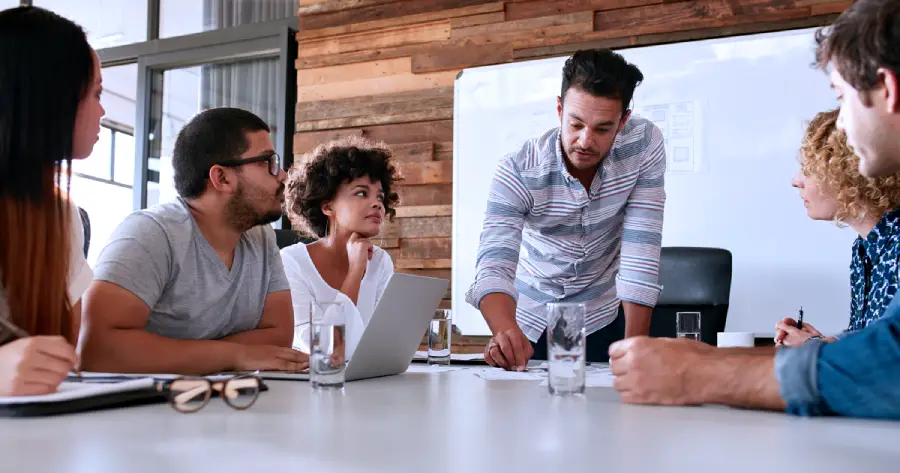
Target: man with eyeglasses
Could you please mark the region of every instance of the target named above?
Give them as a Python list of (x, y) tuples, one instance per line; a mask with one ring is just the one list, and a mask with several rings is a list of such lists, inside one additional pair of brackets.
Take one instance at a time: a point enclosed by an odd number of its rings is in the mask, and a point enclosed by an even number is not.
[(293, 319), (290, 294), (271, 222), (281, 218), (285, 176), (264, 121), (248, 111), (230, 108), (216, 108), (199, 113), (180, 132), (175, 143), (172, 161), (178, 200), (134, 213), (115, 230), (94, 268), (95, 278), (83, 300), (83, 329), (79, 344), (83, 370), (115, 372), (203, 374), (233, 370), (298, 370), (307, 368), (308, 356), (292, 349)]

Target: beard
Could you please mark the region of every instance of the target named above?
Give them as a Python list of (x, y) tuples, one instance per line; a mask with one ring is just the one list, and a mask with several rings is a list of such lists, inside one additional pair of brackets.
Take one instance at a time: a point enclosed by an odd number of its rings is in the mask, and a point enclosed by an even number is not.
[[(257, 189), (252, 189), (248, 192), (244, 185), (240, 183), (236, 191), (226, 205), (226, 213), (227, 219), (233, 227), (243, 232), (257, 226), (264, 225), (274, 222), (281, 218), (282, 214), (282, 208), (263, 210), (258, 210), (254, 204), (268, 201), (271, 197)], [(276, 196), (285, 190), (283, 184), (277, 192)]]

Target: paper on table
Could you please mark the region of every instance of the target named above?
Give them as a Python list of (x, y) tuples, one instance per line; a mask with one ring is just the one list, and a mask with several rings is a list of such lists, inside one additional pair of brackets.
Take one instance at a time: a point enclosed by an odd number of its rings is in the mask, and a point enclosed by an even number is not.
[(413, 373), (438, 373), (454, 371), (462, 369), (461, 367), (446, 366), (434, 365), (418, 365), (414, 364), (409, 366), (406, 372)]
[[(473, 374), (486, 380), (497, 380), (542, 381), (541, 386), (545, 386), (548, 384), (546, 368), (546, 363), (542, 363), (539, 368), (531, 368), (527, 371), (523, 372), (516, 372), (506, 371), (496, 368), (490, 368), (474, 371)], [(611, 372), (609, 368), (604, 366), (588, 366), (585, 373), (585, 383), (586, 387), (612, 387), (615, 377)]]
[(535, 381), (545, 379), (547, 375), (545, 371), (543, 372), (535, 370), (522, 372), (508, 371), (498, 368), (486, 368), (472, 372), (473, 374), (485, 380), (506, 380), (529, 381)]
[[(451, 361), (466, 361), (483, 360), (483, 354), (479, 353), (474, 354), (451, 354)], [(416, 351), (414, 356), (414, 360), (423, 360), (427, 359), (427, 351)]]
[[(72, 373), (69, 374), (70, 379), (76, 378), (80, 378), (88, 382), (99, 382), (103, 381), (114, 382), (119, 382), (137, 379), (152, 378), (156, 380), (173, 380), (177, 378), (183, 377), (183, 375), (164, 373), (117, 373), (95, 372), (81, 372), (80, 375)], [(259, 374), (259, 372), (237, 372), (233, 373), (224, 373), (213, 375), (203, 376), (211, 381), (223, 381), (236, 375), (241, 374)]]
[[(615, 377), (611, 372), (609, 368), (589, 368), (586, 370), (585, 377), (585, 387), (612, 387)], [(549, 381), (545, 378), (541, 385), (542, 386), (547, 386)]]
[(56, 393), (44, 395), (24, 396), (0, 396), (0, 405), (4, 405), (59, 402), (81, 399), (109, 394), (132, 391), (150, 388), (154, 386), (155, 380), (151, 378), (142, 378), (116, 383), (104, 383), (62, 382)]

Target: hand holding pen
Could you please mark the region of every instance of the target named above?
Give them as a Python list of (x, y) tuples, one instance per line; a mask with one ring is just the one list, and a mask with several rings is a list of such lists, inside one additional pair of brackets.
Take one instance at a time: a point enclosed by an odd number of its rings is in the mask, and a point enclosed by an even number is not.
[(66, 379), (70, 370), (74, 369), (78, 361), (75, 349), (62, 336), (31, 336), (10, 321), (9, 309), (1, 287), (0, 289), (0, 334), (4, 335), (3, 340), (9, 339), (11, 335), (15, 340), (0, 346), (0, 396), (19, 395), (36, 395), (52, 393), (56, 391), (60, 383)]
[(800, 346), (811, 338), (822, 338), (822, 334), (810, 324), (803, 322), (804, 314), (803, 308), (801, 307), (798, 314), (798, 319), (786, 318), (776, 324), (775, 344), (786, 346)]

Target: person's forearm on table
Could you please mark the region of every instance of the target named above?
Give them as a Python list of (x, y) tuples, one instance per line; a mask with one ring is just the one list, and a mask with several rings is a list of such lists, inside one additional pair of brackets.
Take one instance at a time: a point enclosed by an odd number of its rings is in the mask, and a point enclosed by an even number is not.
[(649, 335), (649, 331), (652, 311), (651, 307), (646, 306), (631, 302), (623, 301), (622, 303), (624, 311), (625, 321), (625, 338), (637, 336), (644, 336)]
[(692, 368), (695, 372), (691, 383), (701, 392), (700, 397), (702, 403), (721, 404), (738, 407), (774, 410), (783, 410), (786, 405), (780, 395), (779, 384), (775, 374), (775, 363), (772, 355), (757, 351), (753, 353), (749, 350), (742, 352), (730, 352), (723, 350), (712, 352), (706, 362), (698, 364)]

